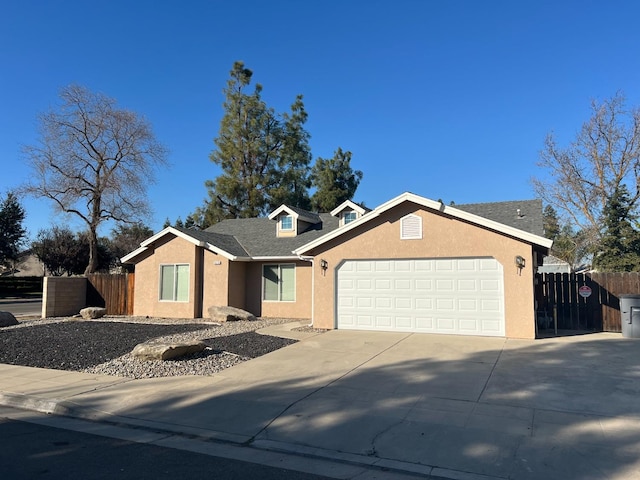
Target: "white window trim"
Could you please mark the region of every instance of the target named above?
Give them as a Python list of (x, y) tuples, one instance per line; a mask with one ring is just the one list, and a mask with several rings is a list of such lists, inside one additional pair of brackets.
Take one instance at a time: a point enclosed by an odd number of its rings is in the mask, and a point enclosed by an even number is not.
[[(357, 220), (358, 218), (358, 214), (359, 213), (354, 210), (345, 210), (342, 214), (342, 224), (345, 225), (349, 223), (351, 223)], [(347, 216), (351, 214), (355, 215), (353, 219), (349, 221), (347, 221)]]
[[(423, 239), (423, 229), (422, 218), (418, 215), (412, 214), (408, 214), (400, 219), (400, 237), (402, 240)], [(417, 219), (418, 234), (409, 235), (405, 234), (405, 230), (404, 225), (405, 221), (410, 219)]]
[[(164, 303), (189, 303), (191, 295), (190, 288), (191, 268), (191, 264), (187, 263), (162, 263), (159, 265), (158, 288), (158, 301)], [(171, 266), (176, 267), (174, 271), (174, 288), (173, 297), (176, 298), (177, 296), (177, 290), (176, 292), (177, 284), (176, 280), (177, 270), (177, 266), (185, 266), (189, 267), (189, 274), (187, 278), (187, 300), (183, 300), (171, 299), (173, 300), (162, 299), (162, 266)]]
[[(271, 303), (296, 303), (297, 283), (297, 269), (295, 263), (270, 263), (268, 264), (262, 264), (262, 284), (261, 301)], [(281, 281), (281, 275), (280, 271), (282, 266), (293, 266), (293, 275), (294, 288), (293, 290), (294, 296), (293, 300), (269, 300), (265, 299), (265, 278), (264, 271), (265, 267), (272, 267), (277, 266), (279, 271), (278, 274), (279, 284)], [(280, 298), (280, 289), (278, 289), (278, 295)]]
[[(294, 219), (292, 215), (286, 214), (287, 215), (282, 215), (279, 220), (279, 227), (281, 231), (285, 232), (289, 232), (294, 231)], [(283, 228), (282, 224), (282, 220), (285, 218), (290, 218), (291, 220), (291, 228)]]

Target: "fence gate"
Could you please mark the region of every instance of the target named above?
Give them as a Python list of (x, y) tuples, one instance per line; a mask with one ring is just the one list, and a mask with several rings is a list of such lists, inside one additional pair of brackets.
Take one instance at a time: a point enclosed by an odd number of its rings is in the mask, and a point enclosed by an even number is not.
[(537, 311), (538, 317), (544, 317), (551, 319), (556, 315), (559, 329), (621, 332), (621, 325), (619, 295), (624, 294), (640, 294), (640, 273), (636, 272), (626, 273), (594, 273), (578, 274), (574, 273), (536, 274), (536, 289)]
[(88, 306), (98, 306), (105, 307), (108, 315), (133, 315), (134, 287), (134, 273), (128, 273), (126, 274), (91, 274), (87, 275), (87, 288), (86, 301)]

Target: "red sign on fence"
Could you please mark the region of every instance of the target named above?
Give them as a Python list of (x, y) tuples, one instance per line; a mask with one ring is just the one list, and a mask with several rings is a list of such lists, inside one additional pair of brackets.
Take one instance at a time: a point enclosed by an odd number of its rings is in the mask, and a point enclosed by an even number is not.
[(581, 286), (578, 291), (580, 296), (584, 298), (588, 298), (592, 293), (592, 289), (588, 286), (584, 285), (586, 286)]

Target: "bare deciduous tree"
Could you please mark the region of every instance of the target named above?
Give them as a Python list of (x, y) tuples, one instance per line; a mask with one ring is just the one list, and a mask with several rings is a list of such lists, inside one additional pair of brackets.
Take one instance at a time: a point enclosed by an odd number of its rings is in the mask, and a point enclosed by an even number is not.
[(533, 178), (532, 183), (536, 192), (545, 202), (554, 206), (567, 219), (589, 237), (589, 244), (596, 245), (601, 239), (603, 223), (603, 211), (608, 199), (619, 186), (625, 185), (629, 188), (631, 209), (636, 211), (640, 198), (640, 108), (627, 109), (625, 96), (619, 92), (615, 96), (600, 103), (592, 101), (592, 116), (582, 127), (571, 144), (565, 148), (558, 146), (553, 135), (548, 134), (538, 165), (548, 173), (547, 178)]
[(98, 265), (97, 253), (98, 249), (97, 230), (102, 221), (113, 220), (119, 222), (130, 223), (143, 218), (150, 212), (146, 196), (146, 186), (154, 180), (155, 168), (166, 163), (166, 149), (156, 139), (148, 122), (134, 112), (117, 108), (115, 100), (77, 85), (72, 85), (62, 90), (60, 96), (62, 102), (58, 110), (46, 112), (39, 117), (39, 140), (37, 145), (25, 147), (26, 158), (32, 169), (32, 179), (23, 189), (27, 194), (52, 200), (59, 211), (77, 215), (87, 225), (90, 249), (89, 261), (85, 273), (93, 273)]

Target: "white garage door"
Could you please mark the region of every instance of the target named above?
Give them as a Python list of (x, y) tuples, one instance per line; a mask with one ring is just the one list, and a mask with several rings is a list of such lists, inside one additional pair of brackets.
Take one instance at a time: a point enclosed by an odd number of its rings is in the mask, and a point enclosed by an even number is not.
[(349, 260), (342, 264), (337, 271), (337, 328), (349, 329), (499, 336), (505, 336), (503, 272), (502, 265), (493, 258), (448, 258), (444, 259), (377, 260)]

